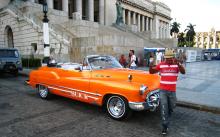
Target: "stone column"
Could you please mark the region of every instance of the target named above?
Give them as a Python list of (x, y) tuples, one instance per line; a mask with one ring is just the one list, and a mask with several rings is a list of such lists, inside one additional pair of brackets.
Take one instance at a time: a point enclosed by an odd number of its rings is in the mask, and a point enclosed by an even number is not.
[(127, 9), (123, 9), (123, 23), (126, 24), (125, 15), (125, 10)]
[(165, 26), (163, 21), (162, 23), (162, 39), (166, 38), (165, 37)]
[(131, 24), (131, 12), (132, 11), (128, 10), (128, 14), (126, 15), (128, 15), (127, 20), (128, 18), (127, 22), (128, 20), (127, 25), (129, 25)]
[(145, 27), (145, 31), (148, 31), (148, 17), (146, 17), (146, 22)]
[(48, 4), (48, 8), (53, 9), (54, 8), (53, 3), (55, 1), (51, 0), (46, 0), (47, 4)]
[(88, 0), (88, 10), (89, 14), (88, 12), (89, 17), (89, 21), (94, 21), (94, 0)]
[(138, 27), (138, 31), (140, 31), (140, 15), (139, 13), (137, 17), (138, 19), (137, 25)]
[(133, 24), (136, 24), (136, 14), (137, 13), (133, 12)]
[(165, 38), (164, 37), (163, 33), (164, 35), (164, 28), (163, 23), (162, 21), (160, 25), (161, 27), (161, 39)]
[(164, 25), (164, 40), (166, 38), (167, 30), (165, 22)]
[(153, 19), (152, 18), (148, 18), (150, 19), (150, 25), (149, 23), (150, 27), (150, 31), (154, 30), (153, 29)]
[(213, 35), (213, 46), (214, 48), (218, 48), (219, 47), (215, 45), (217, 45), (216, 42), (216, 30)]
[(171, 37), (170, 36), (170, 27), (168, 26), (170, 26), (168, 22), (167, 24), (167, 38)]
[(161, 39), (161, 34), (162, 30), (161, 26), (159, 26), (159, 39)]
[(198, 46), (198, 35), (196, 33), (196, 48), (200, 48)]
[(210, 43), (210, 33), (208, 31), (207, 42), (207, 47), (210, 48), (211, 48)]
[(82, 19), (82, 0), (76, 0), (76, 10), (80, 15), (80, 19)]
[(205, 35), (201, 34), (201, 45), (203, 49), (205, 49), (204, 44), (204, 36)]
[(68, 0), (62, 0), (62, 10), (68, 13)]
[(35, 3), (35, 0), (29, 0), (30, 2)]
[(99, 23), (103, 25), (104, 25), (104, 0), (99, 0)]
[(142, 15), (142, 31), (145, 31), (145, 17), (146, 16)]

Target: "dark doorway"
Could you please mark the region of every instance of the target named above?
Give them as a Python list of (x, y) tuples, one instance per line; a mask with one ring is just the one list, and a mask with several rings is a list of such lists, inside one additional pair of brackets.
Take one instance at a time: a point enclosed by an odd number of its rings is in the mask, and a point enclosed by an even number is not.
[(13, 34), (12, 30), (10, 26), (6, 26), (5, 31), (5, 46), (10, 48), (14, 48), (13, 35)]

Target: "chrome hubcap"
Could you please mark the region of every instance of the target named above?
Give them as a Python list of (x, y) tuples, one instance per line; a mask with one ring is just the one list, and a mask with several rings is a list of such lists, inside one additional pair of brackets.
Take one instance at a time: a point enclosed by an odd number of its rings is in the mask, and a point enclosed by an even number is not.
[(111, 97), (108, 102), (108, 110), (111, 115), (116, 118), (118, 118), (122, 116), (124, 114), (125, 110), (125, 106), (124, 102), (121, 98), (117, 97)]
[(45, 98), (47, 96), (48, 92), (47, 88), (41, 85), (39, 85), (38, 89), (39, 87), (39, 93), (42, 98)]

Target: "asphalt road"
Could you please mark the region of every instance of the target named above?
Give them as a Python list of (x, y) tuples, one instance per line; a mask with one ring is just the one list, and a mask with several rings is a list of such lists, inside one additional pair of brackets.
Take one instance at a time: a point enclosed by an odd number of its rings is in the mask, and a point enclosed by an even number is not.
[[(49, 101), (40, 99), (34, 90), (24, 85), (25, 77), (18, 77), (16, 78), (9, 75), (0, 75), (0, 137), (41, 137), (45, 136), (54, 137), (117, 137), (156, 137), (161, 136), (160, 119), (159, 112), (135, 112), (131, 118), (125, 121), (116, 121), (109, 118), (105, 112), (99, 107), (56, 96)], [(173, 137), (220, 137), (220, 115), (196, 110), (179, 107), (177, 107), (173, 115), (171, 125), (168, 136)]]

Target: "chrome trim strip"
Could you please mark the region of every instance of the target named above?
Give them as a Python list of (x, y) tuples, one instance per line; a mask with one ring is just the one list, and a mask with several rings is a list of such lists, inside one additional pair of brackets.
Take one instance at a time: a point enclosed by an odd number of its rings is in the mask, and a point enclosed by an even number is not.
[(97, 100), (99, 99), (97, 97), (87, 96), (87, 97)]
[(101, 94), (93, 93), (89, 92), (76, 89), (66, 87), (62, 86), (50, 85), (42, 83), (38, 83), (40, 84), (52, 87), (57, 88), (65, 88), (63, 89), (66, 91), (68, 90), (65, 90), (66, 89), (73, 91), (75, 91), (83, 93), (92, 95), (101, 97), (102, 95)]
[[(62, 91), (69, 93), (73, 93), (72, 92), (68, 90), (64, 90), (62, 89), (49, 86), (48, 85), (49, 90), (50, 88), (53, 89), (54, 89)], [(87, 95), (86, 97), (91, 98), (97, 100), (99, 98), (90, 96)]]
[(145, 103), (147, 102), (129, 102), (129, 103), (137, 105), (140, 105)]

